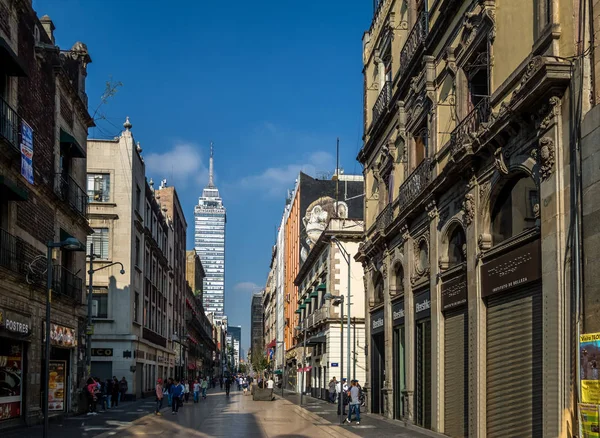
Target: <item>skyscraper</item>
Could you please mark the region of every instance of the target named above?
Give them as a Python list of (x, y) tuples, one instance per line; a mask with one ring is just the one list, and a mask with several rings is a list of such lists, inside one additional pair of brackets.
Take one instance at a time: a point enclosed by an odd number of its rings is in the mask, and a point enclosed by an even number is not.
[(201, 259), (205, 271), (203, 304), (206, 312), (214, 312), (214, 320), (219, 323), (227, 319), (224, 314), (224, 290), (225, 268), (225, 236), (226, 210), (217, 188), (214, 183), (213, 145), (211, 144), (208, 185), (204, 189), (197, 205), (194, 210), (195, 226), (195, 248)]

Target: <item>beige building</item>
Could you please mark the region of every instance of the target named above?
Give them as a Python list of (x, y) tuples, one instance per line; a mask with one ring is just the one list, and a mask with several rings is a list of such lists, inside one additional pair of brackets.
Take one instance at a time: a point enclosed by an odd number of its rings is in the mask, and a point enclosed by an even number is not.
[(156, 378), (174, 374), (175, 356), (170, 336), (173, 319), (173, 287), (170, 278), (173, 264), (168, 258), (173, 252), (173, 225), (157, 198), (152, 181), (146, 182), (144, 163), (139, 143), (135, 142), (131, 129), (132, 125), (127, 118), (120, 136), (111, 140), (88, 140), (89, 155), (87, 174), (87, 190), (90, 202), (89, 221), (94, 233), (88, 240), (88, 253), (93, 245), (94, 270), (115, 262), (122, 263), (125, 274), (121, 275), (119, 265), (100, 270), (93, 276), (94, 326), (92, 364), (92, 374), (103, 379), (114, 376), (125, 377), (129, 383), (128, 391), (134, 398), (152, 392)]
[[(77, 390), (85, 379), (82, 357), (85, 350), (83, 335), (85, 331), (84, 290), (85, 257), (83, 244), (91, 230), (87, 222), (87, 197), (84, 190), (87, 153), (86, 141), (88, 128), (95, 125), (88, 112), (86, 88), (87, 65), (92, 62), (84, 43), (78, 42), (69, 49), (59, 51), (54, 35), (55, 27), (48, 15), (39, 19), (28, 0), (0, 1), (0, 359), (0, 418), (0, 429), (39, 422), (46, 407), (50, 416), (86, 411), (87, 405)], [(43, 392), (46, 372), (44, 364), (47, 289), (48, 274), (52, 275), (52, 288), (49, 365), (64, 378), (64, 391), (52, 395), (52, 403), (44, 402)], [(59, 243), (73, 237), (82, 243), (81, 251), (73, 252), (64, 247), (52, 250), (51, 269), (48, 273), (48, 242)]]
[(561, 1), (525, 3), (518, 0), (436, 1), (377, 1), (372, 23), (363, 38), (364, 88), (364, 143), (357, 159), (365, 166), (365, 242), (357, 259), (364, 264), (367, 319), (368, 370), (366, 387), (370, 412), (408, 421), (454, 437), (517, 436), (552, 437), (576, 435), (574, 383), (576, 350), (575, 315), (570, 305), (576, 295), (572, 275), (577, 257), (571, 256), (573, 215), (573, 140), (578, 137), (578, 119), (589, 110), (591, 91), (589, 52), (584, 45), (575, 46), (574, 40), (588, 41), (589, 29), (572, 2)]
[[(295, 330), (298, 346), (296, 350), (296, 375), (296, 391), (309, 391), (313, 397), (328, 399), (328, 384), (332, 377), (354, 379), (364, 382), (366, 377), (365, 332), (365, 304), (363, 290), (363, 269), (361, 263), (353, 259), (358, 252), (364, 230), (363, 221), (332, 218), (308, 255), (295, 280), (299, 298), (296, 313), (299, 317), (299, 330)], [(341, 322), (342, 308), (324, 297), (328, 293), (336, 297), (344, 297), (343, 312), (344, 317)], [(350, 308), (350, 328), (348, 331), (348, 308)], [(340, 322), (344, 325), (342, 336)], [(306, 339), (306, 352), (304, 346), (304, 339)]]
[(275, 353), (277, 349), (277, 298), (276, 294), (277, 290), (276, 284), (277, 268), (277, 259), (276, 255), (277, 247), (273, 245), (270, 269), (262, 296), (263, 318), (263, 334), (264, 338), (262, 344), (266, 350), (268, 356), (273, 349), (273, 355), (271, 360), (275, 361)]

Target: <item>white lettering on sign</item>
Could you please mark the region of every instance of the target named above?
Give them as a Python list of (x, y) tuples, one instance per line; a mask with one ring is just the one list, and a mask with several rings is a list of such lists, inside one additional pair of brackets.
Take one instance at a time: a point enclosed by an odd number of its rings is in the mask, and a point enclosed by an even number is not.
[(421, 303), (416, 303), (416, 313), (417, 313), (430, 309), (431, 305), (431, 303), (429, 299), (427, 299)]
[(372, 325), (373, 329), (383, 327), (384, 323), (383, 318), (380, 318), (376, 320), (373, 320)]
[(399, 309), (401, 310), (395, 311), (393, 313), (393, 318), (394, 320), (398, 319), (403, 318), (405, 317), (405, 313), (404, 309)]
[(29, 326), (28, 324), (15, 321), (6, 318), (5, 323), (5, 327), (7, 330), (19, 333), (25, 334), (29, 333)]
[(494, 293), (502, 291), (511, 287), (513, 287), (527, 282), (528, 278), (527, 277), (523, 277), (523, 278), (506, 283), (500, 286), (496, 287), (492, 289), (492, 293)]
[(488, 275), (492, 276), (496, 275), (501, 278), (502, 277), (514, 273), (522, 265), (527, 263), (532, 260), (532, 256), (530, 252), (518, 256), (511, 260), (505, 262), (488, 270)]

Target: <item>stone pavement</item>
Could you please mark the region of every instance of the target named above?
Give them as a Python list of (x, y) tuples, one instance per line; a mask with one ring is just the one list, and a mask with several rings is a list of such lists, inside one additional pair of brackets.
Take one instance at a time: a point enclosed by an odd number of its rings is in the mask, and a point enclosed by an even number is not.
[[(150, 399), (124, 403), (117, 408), (95, 416), (82, 416), (66, 418), (51, 423), (49, 437), (54, 438), (74, 438), (79, 437), (92, 438), (132, 438), (142, 436), (149, 436), (176, 438), (181, 437), (281, 438), (302, 437), (342, 437), (346, 438), (369, 437), (416, 437), (440, 436), (427, 431), (423, 432), (405, 428), (398, 422), (391, 423), (366, 414), (359, 425), (339, 426), (335, 406), (307, 396), (304, 407), (298, 406), (299, 395), (289, 393), (282, 399), (269, 402), (253, 401), (250, 395), (246, 396), (234, 390), (229, 397), (218, 389), (211, 389), (208, 394), (208, 398), (198, 404), (188, 403), (181, 407), (178, 414), (172, 416), (169, 408), (163, 408), (161, 417), (153, 414), (154, 402)], [(43, 436), (40, 426), (0, 433), (1, 438), (34, 438)]]

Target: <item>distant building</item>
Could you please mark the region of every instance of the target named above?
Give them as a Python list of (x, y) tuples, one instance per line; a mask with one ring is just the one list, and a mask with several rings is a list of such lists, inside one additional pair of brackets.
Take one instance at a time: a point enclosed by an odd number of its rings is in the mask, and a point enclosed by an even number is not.
[(240, 355), (241, 335), (241, 326), (228, 326), (227, 329), (228, 335), (231, 335), (231, 345), (233, 348), (233, 352), (232, 365), (236, 370), (239, 366)]
[(251, 303), (251, 348), (253, 352), (261, 354), (263, 351), (264, 342), (263, 327), (263, 292), (253, 294)]
[(217, 188), (214, 184), (213, 148), (211, 143), (211, 149), (208, 184), (204, 189), (197, 205), (194, 210), (195, 230), (195, 238), (194, 242), (195, 248), (200, 256), (206, 275), (204, 282), (204, 291), (203, 302), (205, 310), (213, 313), (215, 322), (225, 321), (224, 308), (225, 256), (225, 238), (226, 210)]

